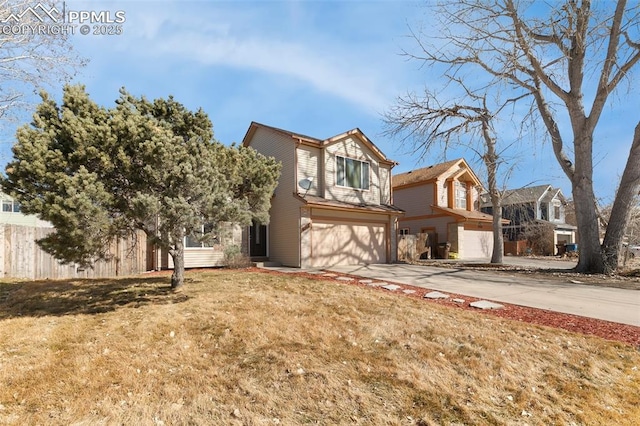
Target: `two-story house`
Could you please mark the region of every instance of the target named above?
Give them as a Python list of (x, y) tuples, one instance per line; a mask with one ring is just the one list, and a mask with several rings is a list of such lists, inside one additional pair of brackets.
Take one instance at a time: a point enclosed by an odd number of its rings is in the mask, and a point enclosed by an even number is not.
[(320, 139), (257, 123), (252, 122), (243, 140), (243, 145), (253, 148), (264, 155), (273, 157), (282, 164), (281, 175), (272, 201), (269, 225), (252, 225), (249, 235), (249, 253), (252, 258), (267, 258), (271, 261), (294, 267), (323, 267), (340, 264), (390, 263), (396, 260), (396, 235), (397, 218), (403, 212), (392, 204), (391, 169), (397, 164), (385, 156), (358, 128), (326, 139)]
[(438, 243), (451, 243), (451, 249), (460, 259), (483, 258), (490, 256), (493, 248), (492, 227), (492, 216), (475, 210), (476, 203), (481, 189), (481, 182), (463, 158), (450, 161), (392, 176), (392, 182), (395, 205), (405, 211), (405, 216), (399, 219), (399, 234), (414, 234), (423, 233), (428, 234), (427, 244), (430, 246), (432, 254), (436, 255)]
[[(551, 255), (555, 253), (557, 245), (572, 244), (576, 243), (576, 227), (565, 223), (565, 212), (566, 200), (560, 189), (547, 184), (504, 191), (502, 202), (503, 206), (502, 217), (510, 222), (503, 227), (505, 242), (530, 239), (541, 240), (536, 242), (537, 250), (541, 254)], [(487, 196), (483, 194), (481, 202), (481, 210), (486, 213), (491, 214), (492, 208)], [(514, 254), (522, 254), (518, 252), (513, 253), (509, 250), (505, 250), (505, 253)]]

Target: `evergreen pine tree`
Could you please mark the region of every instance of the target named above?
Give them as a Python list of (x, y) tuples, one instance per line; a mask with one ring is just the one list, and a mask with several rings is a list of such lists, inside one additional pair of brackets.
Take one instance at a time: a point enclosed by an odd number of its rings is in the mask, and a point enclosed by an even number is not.
[(202, 110), (191, 112), (172, 98), (150, 101), (143, 97), (137, 98), (122, 89), (114, 108), (106, 109), (97, 105), (90, 99), (83, 86), (66, 86), (60, 107), (44, 92), (32, 124), (19, 129), (13, 150), (14, 158), (7, 167), (3, 185), (22, 205), (25, 213), (35, 214), (54, 225), (56, 231), (38, 242), (42, 248), (64, 262), (90, 266), (95, 260), (107, 258), (111, 241), (142, 229), (153, 243), (165, 250), (172, 256), (174, 264), (171, 286), (175, 289), (184, 284), (184, 240), (186, 236), (203, 239), (202, 226), (207, 223), (217, 230), (224, 221), (247, 225), (254, 220), (267, 224), (271, 197), (277, 183), (280, 167), (273, 158), (267, 158), (249, 148), (223, 145), (213, 139), (212, 123)]

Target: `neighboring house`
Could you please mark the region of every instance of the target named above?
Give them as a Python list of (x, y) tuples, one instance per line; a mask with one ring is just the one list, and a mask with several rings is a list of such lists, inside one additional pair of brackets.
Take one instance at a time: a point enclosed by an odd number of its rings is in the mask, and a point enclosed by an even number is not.
[(0, 192), (0, 200), (1, 204), (0, 217), (0, 225), (14, 225), (27, 226), (41, 228), (51, 228), (52, 226), (49, 222), (41, 220), (36, 215), (26, 215), (21, 212), (20, 204), (7, 194)]
[(358, 128), (327, 139), (320, 139), (252, 122), (243, 140), (243, 145), (253, 148), (264, 155), (273, 157), (282, 164), (281, 175), (272, 200), (269, 226), (256, 224), (249, 229), (249, 255), (255, 259), (266, 259), (293, 267), (323, 267), (340, 264), (359, 264), (388, 263), (396, 260), (396, 220), (403, 212), (392, 203), (391, 170), (396, 164), (385, 156)]
[[(503, 207), (502, 218), (509, 220), (509, 224), (503, 227), (506, 242), (520, 241), (527, 240), (535, 246), (531, 248), (540, 254), (551, 255), (557, 252), (556, 246), (576, 243), (576, 227), (565, 222), (565, 208), (567, 201), (559, 188), (553, 188), (550, 184), (504, 191), (502, 203)], [(486, 213), (492, 214), (492, 207), (487, 195), (482, 195), (481, 210)], [(512, 253), (509, 249), (504, 251), (509, 254), (523, 254), (519, 252)]]
[(393, 178), (394, 204), (406, 212), (405, 216), (399, 219), (399, 234), (428, 234), (427, 244), (431, 249), (432, 257), (436, 257), (438, 243), (451, 243), (451, 252), (456, 252), (459, 259), (484, 258), (491, 256), (493, 247), (492, 226), (492, 216), (474, 210), (481, 186), (479, 179), (464, 159), (458, 159), (392, 176)]

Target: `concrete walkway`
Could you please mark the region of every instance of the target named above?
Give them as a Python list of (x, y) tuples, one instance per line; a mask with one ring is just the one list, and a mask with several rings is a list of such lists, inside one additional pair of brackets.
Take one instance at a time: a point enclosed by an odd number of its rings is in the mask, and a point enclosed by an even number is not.
[(384, 281), (388, 281), (495, 301), (600, 319), (620, 323), (640, 326), (640, 291), (576, 284), (569, 282), (564, 283), (560, 281), (528, 278), (520, 274), (506, 274), (487, 271), (466, 270), (461, 268), (445, 268), (400, 264), (337, 266), (329, 269), (333, 272), (358, 276)]

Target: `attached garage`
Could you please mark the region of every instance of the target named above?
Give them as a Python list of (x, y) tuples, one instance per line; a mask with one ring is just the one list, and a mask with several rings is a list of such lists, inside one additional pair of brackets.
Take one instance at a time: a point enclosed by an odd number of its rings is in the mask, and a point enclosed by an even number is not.
[(466, 225), (463, 232), (462, 245), (463, 252), (462, 255), (464, 259), (483, 258), (490, 257), (493, 249), (493, 238), (492, 231), (479, 230), (475, 229), (467, 229)]
[(335, 265), (387, 263), (387, 233), (385, 224), (341, 222), (333, 221), (313, 221), (311, 228), (311, 267), (322, 267)]

